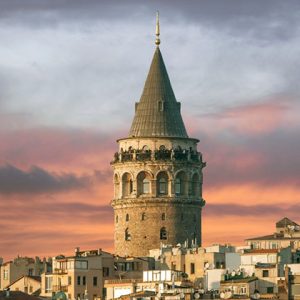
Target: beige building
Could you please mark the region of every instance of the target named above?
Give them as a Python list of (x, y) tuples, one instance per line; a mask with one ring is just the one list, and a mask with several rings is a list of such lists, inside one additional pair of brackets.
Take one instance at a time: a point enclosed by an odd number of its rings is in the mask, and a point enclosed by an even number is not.
[(135, 115), (128, 136), (118, 140), (119, 148), (112, 162), (114, 174), (114, 197), (112, 204), (114, 210), (115, 228), (115, 254), (122, 256), (146, 256), (151, 248), (159, 248), (162, 243), (175, 245), (186, 243), (201, 246), (201, 212), (205, 202), (202, 197), (202, 187), (203, 177), (202, 170), (205, 166), (201, 153), (197, 150), (198, 139), (190, 138), (187, 133), (183, 122), (180, 110), (180, 103), (176, 100), (161, 53), (159, 46), (159, 33), (157, 33), (157, 45), (141, 97), (139, 102), (135, 104)]
[(233, 279), (231, 278), (227, 280), (222, 280), (220, 284), (220, 294), (221, 298), (225, 299), (244, 298), (249, 298), (254, 295), (255, 291), (257, 290), (258, 284), (258, 279), (255, 277), (250, 277), (246, 278), (241, 278)]
[(7, 287), (8, 289), (9, 287), (10, 291), (19, 291), (32, 295), (32, 294), (37, 296), (40, 294), (41, 288), (41, 277), (39, 276), (23, 276), (11, 284)]
[[(150, 270), (148, 271), (144, 271), (141, 279), (106, 280), (105, 283), (106, 295), (106, 299), (109, 300), (118, 298), (127, 295), (136, 294), (141, 295), (141, 292), (154, 292), (153, 297), (158, 294), (160, 298), (163, 294), (167, 294), (171, 291), (176, 294), (183, 293), (189, 295), (193, 292), (191, 285), (193, 285), (182, 276), (182, 272), (171, 270)], [(187, 300), (190, 297), (186, 297)]]
[(75, 255), (66, 257), (62, 255), (54, 258), (52, 263), (53, 273), (45, 273), (41, 275), (42, 281), (41, 296), (47, 297), (51, 297), (54, 293), (63, 292), (67, 299), (89, 299), (87, 300), (103, 299), (103, 284), (105, 279), (110, 277), (114, 272), (114, 257), (112, 254), (102, 251), (101, 249), (88, 251), (80, 251), (78, 247), (75, 251)]
[(298, 249), (300, 249), (300, 226), (293, 221), (285, 217), (276, 223), (276, 230), (273, 234), (269, 235), (252, 238), (246, 239), (246, 243), (253, 249), (278, 249), (285, 248), (290, 246), (293, 252), (293, 261), (300, 264), (300, 253)]
[(23, 276), (27, 275), (30, 276), (40, 276), (48, 267), (47, 261), (41, 261), (37, 256), (35, 259), (26, 257), (17, 257), (12, 261), (6, 262), (0, 266), (1, 280), (0, 289), (2, 290)]

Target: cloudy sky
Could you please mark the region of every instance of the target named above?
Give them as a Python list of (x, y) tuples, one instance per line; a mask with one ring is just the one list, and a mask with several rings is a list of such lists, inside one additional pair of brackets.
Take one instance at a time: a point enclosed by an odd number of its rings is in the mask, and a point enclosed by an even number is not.
[(189, 136), (201, 139), (199, 148), (207, 162), (204, 176), (204, 194), (207, 204), (203, 212), (203, 239), (205, 245), (221, 242), (242, 243), (245, 238), (274, 232), (274, 222), (285, 216), (299, 222), (300, 196), (300, 97), (300, 2), (290, 0), (160, 1), (40, 0), (0, 0), (0, 245), (0, 256), (9, 259), (17, 255), (53, 255), (72, 252), (74, 247), (113, 249), (113, 218), (110, 203), (112, 196), (112, 171), (109, 163), (117, 147), (115, 140), (127, 135), (134, 114), (134, 102), (139, 100), (155, 47), (154, 43), (155, 13), (159, 8), (161, 17), (161, 49), (177, 99), (182, 102), (182, 112)]

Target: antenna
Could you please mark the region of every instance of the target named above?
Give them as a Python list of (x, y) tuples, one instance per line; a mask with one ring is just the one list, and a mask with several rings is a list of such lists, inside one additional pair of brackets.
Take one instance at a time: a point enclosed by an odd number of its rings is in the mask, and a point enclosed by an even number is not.
[(159, 11), (157, 11), (156, 16), (156, 38), (155, 43), (158, 47), (160, 44), (160, 37), (159, 39), (160, 34), (160, 30), (159, 17)]

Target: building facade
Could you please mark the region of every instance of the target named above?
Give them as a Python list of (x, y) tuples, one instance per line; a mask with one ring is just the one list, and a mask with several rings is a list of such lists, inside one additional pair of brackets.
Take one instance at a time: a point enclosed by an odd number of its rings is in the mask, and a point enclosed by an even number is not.
[(162, 56), (159, 46), (159, 24), (157, 24), (157, 31), (156, 48), (140, 101), (135, 106), (135, 116), (128, 137), (118, 140), (119, 150), (115, 155), (112, 164), (114, 172), (114, 197), (112, 204), (114, 210), (115, 228), (115, 254), (123, 256), (146, 256), (151, 248), (159, 248), (162, 243), (174, 245), (186, 243), (196, 246), (201, 246), (201, 210), (205, 203), (202, 197), (202, 185), (203, 177), (202, 170), (205, 164), (202, 160), (202, 155), (197, 149), (197, 144), (200, 140), (188, 137), (180, 112), (180, 103), (176, 100)]

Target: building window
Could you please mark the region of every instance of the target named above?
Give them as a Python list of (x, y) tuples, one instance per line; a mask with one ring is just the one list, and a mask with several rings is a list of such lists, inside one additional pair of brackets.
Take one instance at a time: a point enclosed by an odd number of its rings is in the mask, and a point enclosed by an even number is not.
[(149, 194), (150, 192), (150, 181), (151, 177), (148, 173), (144, 172), (140, 172), (137, 177), (137, 183), (138, 195)]
[(150, 191), (150, 183), (149, 179), (145, 178), (143, 181), (143, 188), (142, 190), (143, 194), (148, 194)]
[(93, 286), (97, 286), (97, 277), (95, 277), (97, 276), (93, 277)]
[(52, 276), (50, 277), (46, 277), (45, 280), (45, 292), (47, 293), (52, 292), (52, 280), (53, 280)]
[(247, 288), (245, 287), (241, 287), (240, 290), (240, 294), (244, 294), (243, 295), (247, 294)]
[(77, 285), (80, 285), (81, 283), (81, 277), (79, 276), (77, 276)]
[(160, 172), (157, 177), (157, 194), (160, 195), (164, 195), (168, 194), (168, 174), (165, 172)]
[(191, 181), (192, 187), (192, 195), (194, 196), (198, 196), (199, 198), (200, 194), (200, 183), (199, 176), (196, 172), (192, 177), (192, 183)]
[(108, 277), (109, 275), (109, 268), (107, 267), (103, 267), (103, 277)]
[(125, 231), (125, 241), (130, 241), (131, 240), (131, 236), (129, 232), (129, 231), (128, 227)]
[(160, 240), (167, 240), (167, 232), (165, 227), (162, 227), (160, 230)]
[(196, 264), (192, 263), (190, 265), (190, 272), (191, 274), (195, 274), (195, 265)]
[(33, 269), (31, 267), (28, 271), (28, 275), (31, 276), (33, 276)]
[(68, 285), (71, 285), (72, 283), (72, 277), (70, 276), (68, 276)]
[(86, 283), (86, 278), (87, 277), (83, 276), (83, 284), (85, 287)]
[(116, 217), (116, 223), (118, 223), (118, 214)]
[(142, 213), (141, 218), (142, 221), (144, 221), (146, 216), (146, 214), (144, 213)]
[(269, 277), (269, 270), (263, 270), (262, 274), (264, 278), (265, 277)]
[(4, 280), (8, 280), (8, 270), (4, 270), (3, 273), (3, 278)]
[(126, 222), (130, 221), (129, 220), (129, 214), (126, 214)]
[(274, 292), (274, 288), (272, 287), (267, 287), (267, 293), (269, 294), (273, 294)]
[(125, 173), (122, 177), (122, 193), (124, 197), (128, 196), (132, 193), (133, 189), (133, 182), (130, 174), (129, 173)]
[(176, 195), (180, 195), (181, 193), (181, 180), (180, 178), (176, 178), (175, 181), (175, 193)]
[(29, 293), (32, 293), (33, 291), (33, 287), (31, 285), (29, 288)]
[(166, 220), (166, 214), (164, 213), (162, 213), (161, 218), (162, 220)]

